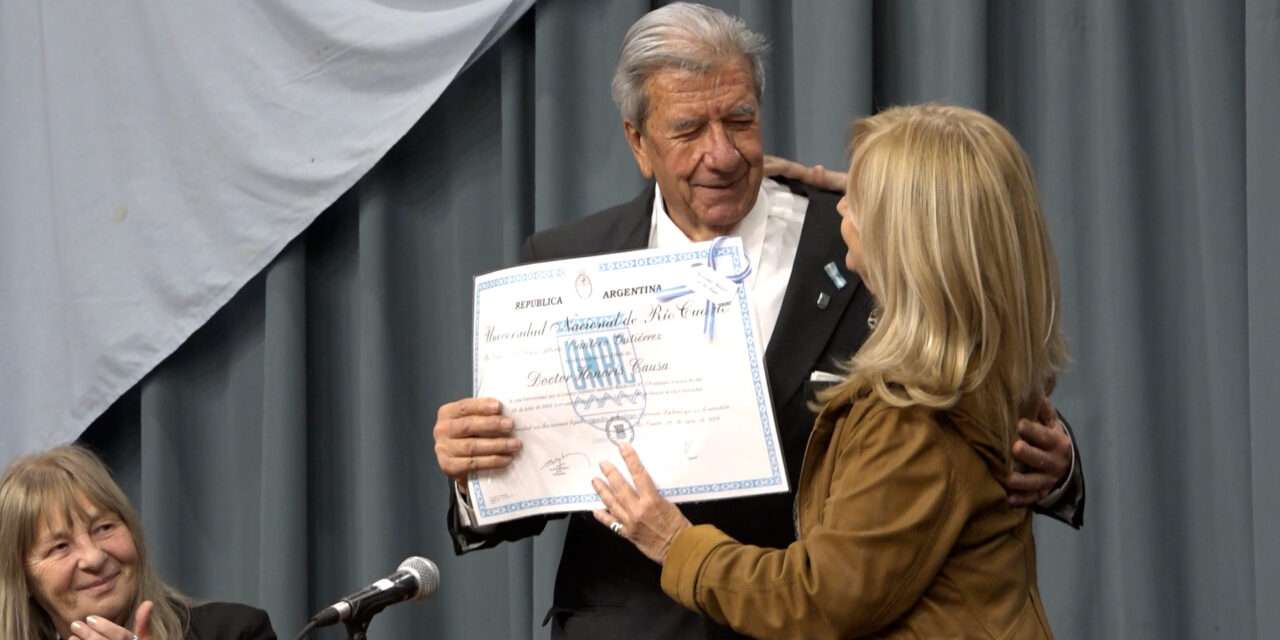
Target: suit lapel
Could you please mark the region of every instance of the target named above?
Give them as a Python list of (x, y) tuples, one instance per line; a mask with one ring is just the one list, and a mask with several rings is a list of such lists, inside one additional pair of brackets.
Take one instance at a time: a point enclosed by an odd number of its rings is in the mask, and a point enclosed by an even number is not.
[(651, 180), (642, 194), (626, 205), (626, 212), (621, 223), (616, 226), (612, 234), (612, 240), (615, 244), (613, 251), (628, 251), (648, 248), (651, 228), (651, 221), (655, 191), (654, 184)]
[[(806, 379), (818, 361), (855, 293), (862, 285), (857, 275), (844, 269), (845, 247), (840, 235), (838, 214), (834, 215), (834, 196), (817, 191), (804, 193), (809, 199), (796, 257), (774, 331), (766, 351), (766, 364), (775, 407), (787, 401)], [(824, 271), (824, 266), (832, 261), (837, 265), (848, 283), (839, 289)], [(828, 297), (824, 308), (819, 305), (820, 293)]]

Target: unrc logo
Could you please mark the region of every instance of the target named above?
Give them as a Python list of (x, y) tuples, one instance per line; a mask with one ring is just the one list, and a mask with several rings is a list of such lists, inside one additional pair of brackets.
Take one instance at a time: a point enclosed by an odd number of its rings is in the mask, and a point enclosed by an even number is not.
[(627, 342), (627, 335), (623, 333), (615, 333), (611, 336), (605, 335), (562, 340), (561, 350), (565, 357), (565, 368), (569, 373), (570, 383), (576, 391), (581, 392), (590, 389), (610, 389), (622, 386), (637, 385), (636, 372), (629, 368), (623, 349)]
[(634, 366), (638, 359), (628, 328), (611, 321), (612, 317), (591, 319), (567, 320), (556, 324), (558, 343), (567, 390), (576, 415), (585, 423), (603, 432), (612, 442), (634, 441), (636, 428), (645, 411), (646, 395), (641, 374)]

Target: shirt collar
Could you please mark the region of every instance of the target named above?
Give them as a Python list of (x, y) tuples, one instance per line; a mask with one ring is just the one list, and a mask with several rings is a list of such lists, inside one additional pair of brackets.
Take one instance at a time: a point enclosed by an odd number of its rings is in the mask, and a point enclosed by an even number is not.
[[(760, 255), (764, 241), (766, 225), (770, 209), (769, 189), (764, 188), (771, 181), (766, 178), (762, 183), (752, 208), (744, 218), (728, 235), (741, 238), (749, 259)], [(655, 194), (652, 209), (649, 248), (661, 248), (687, 245), (693, 243), (670, 218), (665, 209), (660, 187), (655, 182)]]

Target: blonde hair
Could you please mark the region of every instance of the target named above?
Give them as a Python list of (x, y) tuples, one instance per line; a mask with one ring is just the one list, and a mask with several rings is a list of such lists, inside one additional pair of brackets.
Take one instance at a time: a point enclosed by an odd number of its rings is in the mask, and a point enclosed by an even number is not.
[(52, 640), (58, 636), (51, 617), (35, 600), (26, 571), (26, 564), (42, 523), (60, 514), (68, 523), (76, 519), (88, 520), (82, 502), (88, 502), (98, 509), (118, 516), (132, 535), (137, 551), (138, 589), (129, 607), (127, 624), (131, 625), (133, 613), (142, 601), (151, 600), (154, 606), (150, 620), (151, 637), (161, 640), (180, 640), (184, 635), (189, 615), (189, 603), (186, 598), (160, 580), (148, 563), (141, 522), (125, 495), (96, 456), (79, 446), (67, 445), (18, 459), (7, 469), (0, 483), (0, 638)]
[(1007, 463), (1017, 417), (1031, 415), (1037, 402), (1048, 394), (1067, 356), (1058, 313), (1060, 298), (1056, 261), (1041, 212), (1029, 160), (1010, 133), (990, 117), (969, 109), (938, 104), (892, 108), (854, 123), (847, 201), (863, 244), (865, 280), (877, 299), (877, 323), (862, 348), (850, 359), (848, 379), (829, 393), (873, 394), (891, 405), (954, 409), (959, 403), (1002, 441)]

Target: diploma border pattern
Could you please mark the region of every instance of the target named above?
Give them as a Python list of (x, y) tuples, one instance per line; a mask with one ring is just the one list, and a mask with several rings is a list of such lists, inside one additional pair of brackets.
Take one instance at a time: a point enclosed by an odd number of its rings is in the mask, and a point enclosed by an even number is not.
[[(740, 314), (748, 344), (747, 358), (755, 391), (757, 410), (761, 421), (770, 467), (770, 477), (677, 487), (660, 490), (661, 495), (669, 498), (693, 495), (709, 495), (745, 489), (761, 489), (783, 485), (786, 481), (781, 471), (777, 449), (778, 441), (768, 433), (770, 409), (762, 372), (756, 357), (756, 343), (744, 286), (737, 286), (736, 293)], [(554, 496), (516, 502), (496, 507), (487, 506), (479, 480), (472, 480), (470, 493), (477, 513), (486, 518), (519, 511), (534, 510), (544, 513), (548, 507), (600, 502), (595, 493)], [(708, 250), (704, 249), (650, 256), (642, 256), (598, 264), (598, 272), (617, 271), (707, 258)], [(563, 268), (534, 271), (477, 282), (476, 287), (477, 294), (485, 290), (511, 284), (562, 277), (566, 272)], [(741, 269), (743, 257), (740, 243), (730, 246), (719, 246), (715, 257), (730, 257), (735, 270)], [(478, 305), (473, 322), (473, 364), (478, 359)], [(473, 365), (473, 390), (479, 388)]]
[[(540, 271), (532, 271), (487, 279), (483, 276), (477, 277), (475, 283), (475, 292), (477, 299), (480, 292), (490, 289), (517, 283), (563, 277), (564, 269), (554, 268)], [(479, 341), (479, 306), (473, 303), (473, 392), (479, 388), (479, 381), (476, 368), (474, 363), (478, 361)]]

